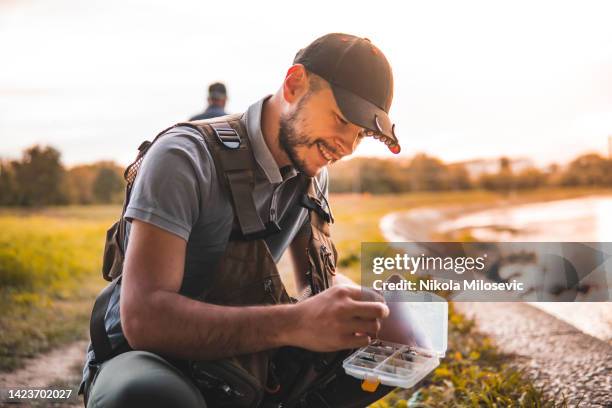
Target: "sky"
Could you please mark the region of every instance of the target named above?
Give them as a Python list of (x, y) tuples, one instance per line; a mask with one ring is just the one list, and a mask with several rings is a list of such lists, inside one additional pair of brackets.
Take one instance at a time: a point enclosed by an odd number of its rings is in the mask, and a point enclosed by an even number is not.
[[(63, 163), (70, 165), (110, 159), (126, 165), (134, 157), (140, 141), (152, 138), (161, 130), (202, 110), (207, 84), (218, 79), (227, 83), (229, 96), (228, 111), (238, 112), (279, 88), (296, 51), (327, 32), (345, 32), (369, 38), (385, 53), (393, 68), (395, 87), (391, 115), (405, 157), (424, 152), (448, 162), (505, 156), (530, 158), (535, 164), (564, 163), (584, 152), (608, 153), (608, 136), (612, 135), (612, 2), (468, 1), (313, 1), (291, 2), (80, 0), (0, 0), (0, 157), (18, 158), (24, 148), (36, 143), (51, 145), (61, 150)], [(359, 146), (356, 155), (390, 157), (384, 145), (369, 138)]]

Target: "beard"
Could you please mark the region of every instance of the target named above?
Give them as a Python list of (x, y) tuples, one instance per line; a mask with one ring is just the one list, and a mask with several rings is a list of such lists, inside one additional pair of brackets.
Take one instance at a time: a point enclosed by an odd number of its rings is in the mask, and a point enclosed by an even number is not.
[(279, 127), (279, 143), (286, 153), (294, 166), (298, 171), (307, 174), (307, 166), (305, 160), (299, 157), (297, 149), (301, 146), (309, 147), (315, 144), (317, 142), (311, 140), (305, 133), (301, 132), (297, 129), (299, 124), (302, 122), (301, 114), (305, 103), (309, 96), (310, 95), (305, 95), (299, 103), (294, 112), (286, 115), (281, 115)]

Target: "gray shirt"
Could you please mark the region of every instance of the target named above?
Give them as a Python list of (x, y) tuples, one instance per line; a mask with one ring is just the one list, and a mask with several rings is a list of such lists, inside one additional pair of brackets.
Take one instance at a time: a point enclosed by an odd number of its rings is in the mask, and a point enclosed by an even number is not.
[[(182, 238), (187, 241), (184, 275), (179, 293), (189, 296), (195, 296), (210, 283), (211, 276), (206, 276), (201, 271), (210, 270), (215, 265), (225, 250), (231, 230), (234, 215), (229, 196), (221, 187), (211, 154), (205, 142), (197, 131), (189, 127), (176, 127), (165, 133), (151, 146), (144, 159), (135, 180), (125, 218), (130, 222), (134, 219), (152, 224)], [(278, 201), (278, 222), (281, 227), (280, 232), (265, 239), (275, 262), (279, 260), (299, 230), (307, 220), (307, 211), (297, 203), (300, 195), (298, 171), (290, 165), (279, 169), (264, 139), (261, 129), (261, 111), (266, 97), (250, 106), (243, 119), (257, 165), (253, 197), (262, 221), (267, 221), (272, 194), (276, 194)], [(120, 320), (119, 303), (120, 285), (118, 285), (112, 295), (105, 317), (105, 325), (112, 347), (118, 346), (124, 339)], [(321, 193), (327, 199), (328, 175), (325, 168), (315, 177)], [(83, 383), (89, 375), (88, 363), (96, 359), (90, 342), (83, 372)], [(130, 223), (127, 226), (125, 248), (129, 240)]]

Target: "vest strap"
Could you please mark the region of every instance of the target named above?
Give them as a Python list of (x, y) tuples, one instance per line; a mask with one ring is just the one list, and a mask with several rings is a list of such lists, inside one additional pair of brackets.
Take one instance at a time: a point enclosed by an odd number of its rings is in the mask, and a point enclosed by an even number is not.
[(221, 123), (212, 123), (211, 126), (215, 134), (218, 139), (226, 148), (231, 149), (238, 149), (240, 145), (240, 138), (237, 132), (225, 122)]
[(252, 172), (248, 170), (240, 170), (238, 171), (226, 171), (225, 176), (227, 179), (236, 211), (242, 234), (246, 236), (264, 231), (266, 229), (257, 211), (252, 194), (254, 186), (254, 178)]
[(305, 194), (301, 196), (300, 204), (307, 209), (315, 211), (318, 215), (328, 223), (331, 223), (332, 219), (329, 213), (324, 210), (322, 206), (309, 196)]
[(186, 123), (192, 127), (197, 128), (207, 141), (221, 181), (230, 193), (238, 225), (232, 232), (230, 239), (240, 239), (249, 240), (258, 239), (280, 231), (279, 225), (271, 219), (264, 223), (259, 215), (253, 196), (255, 181), (256, 164), (246, 131), (240, 122), (239, 117), (235, 117), (225, 121), (207, 121)]

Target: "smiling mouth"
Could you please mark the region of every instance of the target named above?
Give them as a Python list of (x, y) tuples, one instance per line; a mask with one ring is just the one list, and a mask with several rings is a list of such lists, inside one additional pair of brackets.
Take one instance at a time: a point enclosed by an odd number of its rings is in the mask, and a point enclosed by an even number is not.
[(317, 146), (321, 154), (328, 163), (328, 164), (333, 161), (337, 161), (338, 159), (331, 151), (331, 150), (326, 147), (321, 143), (317, 141)]

